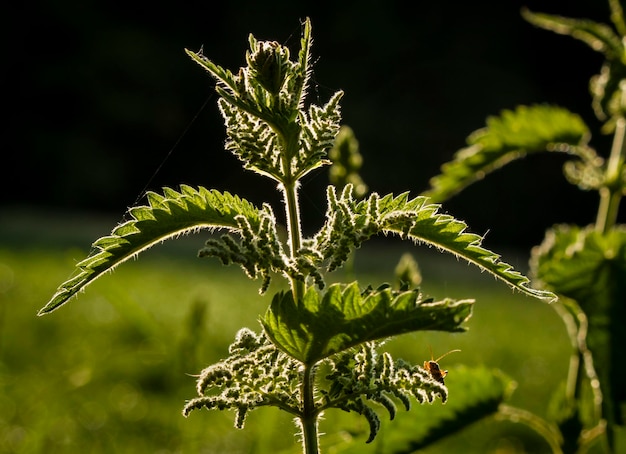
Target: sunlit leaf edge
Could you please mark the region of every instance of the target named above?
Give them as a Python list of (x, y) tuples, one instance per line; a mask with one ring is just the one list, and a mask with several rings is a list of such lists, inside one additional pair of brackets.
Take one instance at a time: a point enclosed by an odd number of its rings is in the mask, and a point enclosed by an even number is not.
[(128, 213), (131, 219), (115, 227), (110, 234), (95, 241), (89, 256), (77, 264), (75, 275), (60, 285), (51, 299), (37, 314), (42, 315), (52, 312), (74, 297), (89, 284), (106, 273), (145, 250), (168, 239), (205, 229), (223, 228), (236, 231), (238, 227), (235, 217), (239, 215), (245, 216), (250, 224), (259, 224), (259, 210), (245, 200), (226, 192), (221, 192), (200, 187), (196, 189), (186, 185), (180, 185), (180, 192), (170, 188), (163, 188), (163, 196), (151, 191), (147, 196), (148, 205), (131, 208)]

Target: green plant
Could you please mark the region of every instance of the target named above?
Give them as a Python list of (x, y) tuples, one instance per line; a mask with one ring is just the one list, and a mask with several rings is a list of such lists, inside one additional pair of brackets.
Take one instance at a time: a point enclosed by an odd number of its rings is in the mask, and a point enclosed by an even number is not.
[(599, 120), (603, 121), (603, 132), (613, 134), (613, 146), (606, 161), (589, 144), (591, 136), (588, 128), (580, 117), (562, 108), (547, 105), (523, 106), (488, 119), (486, 127), (468, 136), (468, 147), (456, 153), (454, 160), (442, 166), (442, 173), (431, 180), (431, 189), (425, 194), (438, 201), (443, 201), (490, 172), (514, 160), (532, 153), (544, 151), (565, 153), (573, 159), (564, 164), (564, 173), (568, 181), (583, 190), (599, 192), (599, 205), (595, 225), (584, 227), (572, 225), (558, 225), (548, 230), (542, 244), (532, 250), (531, 270), (544, 287), (561, 296), (554, 306), (566, 325), (573, 349), (568, 377), (562, 388), (555, 391), (550, 416), (560, 429), (562, 451), (571, 452), (588, 449), (594, 440), (604, 439), (606, 451), (615, 450), (615, 431), (625, 423), (626, 384), (626, 367), (620, 351), (626, 343), (626, 335), (623, 328), (626, 324), (626, 226), (617, 224), (619, 203), (626, 190), (626, 25), (619, 0), (609, 0), (613, 27), (583, 19), (572, 19), (523, 10), (523, 16), (534, 25), (582, 40), (605, 57), (601, 72), (591, 80), (592, 107)]
[[(462, 331), (471, 313), (473, 300), (432, 299), (411, 286), (412, 278), (395, 288), (385, 284), (375, 288), (354, 282), (326, 284), (326, 275), (344, 265), (354, 249), (377, 234), (395, 234), (406, 240), (429, 244), (469, 261), (527, 295), (548, 300), (555, 298), (551, 292), (532, 289), (528, 279), (481, 246), (482, 237), (468, 232), (466, 224), (438, 211), (439, 207), (421, 196), (412, 198), (407, 194), (381, 196), (374, 193), (359, 201), (350, 182), (339, 191), (332, 185), (327, 188), (328, 207), (323, 225), (311, 238), (303, 238), (298, 199), (299, 179), (330, 162), (325, 158), (339, 130), (341, 92), (336, 92), (324, 106), (305, 105), (310, 74), (311, 24), (304, 22), (300, 50), (293, 61), (286, 46), (250, 37), (245, 67), (235, 74), (211, 62), (200, 52), (186, 53), (215, 79), (219, 108), (226, 123), (227, 148), (241, 160), (245, 168), (275, 181), (283, 195), (287, 236), (286, 245), (281, 241), (273, 208), (268, 203), (259, 208), (239, 197), (227, 193), (182, 185), (179, 190), (164, 188), (162, 194), (149, 192), (147, 205), (129, 209), (130, 220), (114, 228), (111, 234), (94, 242), (91, 255), (78, 264), (75, 276), (62, 284), (40, 314), (49, 313), (64, 304), (94, 280), (153, 245), (175, 236), (204, 229), (225, 229), (228, 233), (208, 239), (198, 256), (219, 258), (224, 264), (238, 264), (251, 279), (261, 278), (260, 293), (268, 292), (273, 276), (285, 277), (289, 289), (276, 291), (261, 319), (262, 333), (241, 328), (225, 359), (204, 369), (197, 380), (198, 396), (186, 403), (183, 414), (202, 408), (236, 411), (236, 427), (243, 428), (247, 412), (262, 406), (275, 406), (293, 415), (300, 430), (304, 453), (319, 453), (318, 422), (323, 412), (335, 408), (364, 415), (370, 426), (369, 442), (377, 435), (380, 420), (372, 404), (381, 404), (393, 419), (398, 401), (408, 410), (413, 398), (421, 403), (449, 399), (446, 385), (423, 368), (377, 350), (382, 340), (417, 330)], [(476, 390), (458, 398), (461, 404), (444, 417), (458, 428), (462, 413), (479, 417), (494, 410), (505, 396), (506, 379), (481, 370), (468, 373)], [(424, 441), (437, 438), (425, 429)], [(345, 166), (351, 174), (358, 166), (354, 163)]]

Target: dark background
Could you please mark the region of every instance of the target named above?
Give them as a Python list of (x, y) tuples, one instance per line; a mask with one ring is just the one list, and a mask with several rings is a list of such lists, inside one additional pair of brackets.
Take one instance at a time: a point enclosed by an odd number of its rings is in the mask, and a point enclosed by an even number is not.
[[(362, 174), (370, 189), (381, 194), (409, 191), (415, 195), (427, 188), (429, 179), (465, 142), (467, 135), (484, 125), (486, 117), (517, 105), (544, 102), (558, 104), (582, 115), (594, 133), (593, 143), (605, 156), (611, 141), (597, 132), (598, 124), (591, 111), (587, 80), (598, 72), (603, 58), (579, 41), (535, 28), (521, 19), (520, 8), (609, 22), (606, 1), (534, 0), (408, 2), (326, 1), (152, 2), (69, 1), (14, 3), (3, 19), (3, 117), (1, 213), (21, 209), (45, 212), (83, 211), (113, 213), (118, 219), (148, 191), (184, 183), (231, 191), (257, 203), (267, 199), (278, 202), (273, 184), (241, 169), (235, 157), (222, 149), (225, 135), (210, 77), (183, 53), (185, 47), (196, 50), (203, 44), (206, 57), (231, 70), (243, 66), (248, 34), (285, 43), (297, 52), (301, 30), (300, 20), (310, 15), (313, 26), (314, 83), (310, 100), (325, 102), (335, 90), (344, 89), (343, 121), (355, 130), (365, 160)], [(475, 233), (488, 233), (487, 246), (527, 247), (540, 242), (546, 227), (559, 222), (593, 223), (598, 197), (567, 185), (560, 170), (565, 157), (542, 154), (508, 166), (444, 204), (444, 210), (467, 222)], [(325, 209), (324, 192), (328, 177), (323, 169), (302, 182), (303, 215), (309, 231), (318, 227)]]

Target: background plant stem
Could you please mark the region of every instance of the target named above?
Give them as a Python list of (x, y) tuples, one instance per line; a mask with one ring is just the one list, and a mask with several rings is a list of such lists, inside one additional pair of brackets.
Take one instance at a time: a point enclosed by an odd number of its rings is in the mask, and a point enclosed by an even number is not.
[[(616, 122), (615, 130), (612, 148), (607, 167), (605, 178), (605, 186), (600, 189), (600, 201), (596, 223), (596, 231), (606, 234), (616, 224), (619, 206), (622, 197), (620, 181), (625, 157), (626, 157), (626, 119), (622, 116)], [(622, 106), (626, 105), (626, 84), (622, 83)]]

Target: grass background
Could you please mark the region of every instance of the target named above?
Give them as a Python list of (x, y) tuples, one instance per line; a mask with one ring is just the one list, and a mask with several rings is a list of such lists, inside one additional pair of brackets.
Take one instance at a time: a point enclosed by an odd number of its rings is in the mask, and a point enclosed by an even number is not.
[[(195, 250), (203, 244), (203, 233), (158, 246), (99, 280), (66, 306), (44, 318), (35, 315), (72, 271), (75, 263), (85, 257), (92, 240), (109, 232), (114, 223), (109, 219), (47, 214), (44, 218), (13, 212), (0, 215), (0, 452), (31, 453), (79, 452), (102, 453), (235, 453), (300, 452), (291, 419), (272, 407), (250, 413), (244, 430), (233, 429), (233, 413), (200, 411), (185, 419), (180, 413), (185, 400), (195, 396), (195, 373), (225, 356), (237, 330), (243, 326), (259, 331), (258, 315), (264, 311), (279, 283), (274, 283), (267, 297), (257, 296), (259, 282), (249, 281), (237, 267), (221, 267), (216, 259), (195, 259)], [(454, 365), (484, 365), (502, 370), (519, 383), (510, 403), (545, 416), (551, 392), (567, 374), (569, 345), (559, 316), (547, 305), (516, 293), (474, 267), (427, 248), (380, 239), (358, 251), (351, 275), (337, 274), (337, 278), (357, 278), (363, 285), (392, 281), (393, 270), (402, 253), (409, 250), (417, 257), (424, 276), (423, 291), (435, 297), (476, 298), (477, 302), (466, 333), (453, 334), (429, 332), (405, 335), (384, 345), (394, 355), (418, 363), (430, 358), (429, 345), (437, 356), (457, 347), (463, 351), (446, 357), (440, 364), (451, 371), (447, 381), (454, 399)], [(487, 452), (549, 452), (547, 446), (523, 426), (485, 420), (441, 442), (424, 452)], [(339, 452), (334, 448), (352, 436), (362, 442), (368, 433), (365, 420), (340, 411), (328, 412), (321, 426), (323, 452)], [(508, 253), (502, 258), (525, 271), (525, 254)], [(363, 445), (363, 453), (379, 452), (380, 444)], [(400, 411), (397, 418), (410, 418), (411, 414)], [(426, 406), (411, 411), (428, 411)]]

